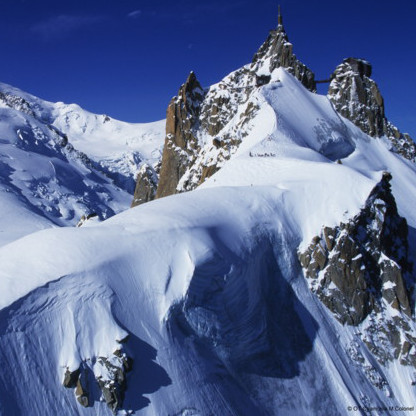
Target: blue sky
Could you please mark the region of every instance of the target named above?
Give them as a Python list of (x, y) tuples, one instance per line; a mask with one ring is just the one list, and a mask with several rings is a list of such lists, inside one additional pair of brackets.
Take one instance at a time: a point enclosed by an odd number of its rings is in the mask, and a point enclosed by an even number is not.
[[(51, 101), (76, 102), (86, 109), (98, 113), (105, 113), (122, 120), (134, 122), (152, 121), (164, 118), (168, 102), (186, 78), (190, 70), (194, 70), (203, 87), (218, 81), (229, 72), (251, 61), (253, 55), (277, 22), (277, 2), (266, 0), (216, 0), (199, 2), (188, 0), (167, 1), (163, 0), (54, 0), (0, 0), (0, 35), (1, 53), (0, 80)], [(373, 78), (378, 84), (385, 99), (387, 116), (403, 131), (407, 131), (416, 139), (416, 47), (415, 2), (409, 0), (392, 2), (369, 0), (331, 1), (281, 0), (285, 27), (298, 58), (315, 72), (317, 79), (327, 78), (344, 57), (353, 56), (366, 58), (373, 64)]]

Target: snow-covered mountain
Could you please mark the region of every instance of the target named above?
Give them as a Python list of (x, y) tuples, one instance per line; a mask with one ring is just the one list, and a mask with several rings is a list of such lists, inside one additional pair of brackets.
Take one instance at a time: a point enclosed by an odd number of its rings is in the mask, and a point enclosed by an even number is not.
[[(357, 103), (350, 87), (358, 82), (354, 70), (337, 76), (339, 93), (327, 97), (315, 94), (313, 73), (296, 58), (281, 23), (256, 53), (252, 63), (235, 71), (209, 89), (203, 89), (192, 73), (168, 107), (165, 144), (159, 173), (153, 138), (139, 170), (134, 203), (140, 205), (86, 227), (60, 227), (37, 232), (0, 247), (0, 415), (160, 415), (179, 416), (276, 415), (413, 414), (416, 399), (415, 261), (416, 237), (416, 163), (399, 150), (404, 136), (398, 131), (395, 143), (388, 134), (367, 135), (365, 119), (358, 112), (374, 110), (371, 99)], [(53, 109), (62, 108), (50, 124), (56, 141), (47, 144), (69, 167), (81, 166), (79, 176), (95, 179), (109, 193), (117, 186), (97, 167), (119, 148), (108, 138), (108, 152), (99, 153), (95, 146), (106, 119), (81, 112), (77, 107), (54, 104)], [(24, 158), (36, 144), (24, 137), (27, 148), (7, 142), (4, 152), (18, 149), (22, 175)], [(23, 120), (45, 126), (40, 108)], [(337, 104), (347, 99), (355, 102), (344, 116), (337, 111)], [(95, 163), (84, 162), (77, 151), (68, 148), (63, 135)], [(370, 87), (369, 73), (359, 74)], [(21, 118), (24, 102), (14, 112)], [(148, 133), (160, 125), (142, 127)]]
[(81, 217), (95, 214), (103, 220), (130, 206), (137, 173), (143, 164), (156, 165), (160, 160), (164, 134), (164, 121), (147, 124), (130, 124), (111, 119), (104, 115), (94, 115), (73, 104), (50, 103), (5, 84), (0, 84), (0, 187), (1, 191), (0, 240), (1, 244), (46, 227), (77, 224)]

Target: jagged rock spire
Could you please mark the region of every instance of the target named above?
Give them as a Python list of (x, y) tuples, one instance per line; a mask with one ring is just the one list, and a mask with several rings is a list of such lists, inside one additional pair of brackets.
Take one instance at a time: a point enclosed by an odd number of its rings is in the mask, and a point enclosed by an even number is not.
[(384, 101), (376, 82), (370, 78), (372, 73), (372, 65), (367, 61), (362, 59), (350, 57), (346, 59), (337, 67), (332, 75), (328, 93), (328, 97), (338, 112), (351, 121), (363, 131), (373, 137), (379, 137), (386, 136), (391, 142), (393, 146), (393, 150), (411, 161), (416, 161), (416, 146), (412, 139), (407, 134), (403, 134), (392, 124), (388, 120), (385, 115)]
[[(278, 25), (276, 29), (270, 31), (269, 36), (259, 49), (253, 58), (252, 64), (250, 69), (256, 73), (265, 71), (270, 73), (277, 68), (282, 67), (296, 77), (305, 87), (314, 92), (316, 88), (315, 80), (313, 72), (301, 62), (298, 60), (293, 52), (293, 46), (290, 42), (286, 32), (283, 26), (283, 20), (279, 5), (278, 12)], [(265, 68), (266, 64), (269, 67)]]
[(192, 154), (197, 145), (197, 141), (194, 130), (197, 128), (200, 112), (200, 106), (204, 98), (204, 92), (193, 71), (192, 70), (186, 81), (180, 88), (177, 96), (172, 98), (167, 110), (166, 123), (166, 136), (162, 159), (159, 182), (155, 196), (157, 198), (162, 197), (176, 193), (176, 188), (180, 179), (185, 172)]

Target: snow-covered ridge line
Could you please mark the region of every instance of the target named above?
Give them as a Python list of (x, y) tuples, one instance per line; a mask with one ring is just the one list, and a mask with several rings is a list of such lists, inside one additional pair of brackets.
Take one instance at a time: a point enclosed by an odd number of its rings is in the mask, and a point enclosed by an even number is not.
[(97, 115), (83, 109), (76, 104), (66, 104), (62, 102), (55, 103), (46, 101), (6, 84), (0, 83), (0, 93), (4, 96), (0, 103), (33, 116), (43, 123), (51, 125), (70, 138), (70, 142), (78, 149), (94, 159), (108, 157), (114, 154), (121, 154), (124, 146), (127, 151), (140, 151), (145, 159), (150, 159), (155, 148), (154, 143), (148, 143), (154, 140), (162, 141), (164, 134), (164, 120), (148, 123), (128, 123), (111, 118), (107, 115)]

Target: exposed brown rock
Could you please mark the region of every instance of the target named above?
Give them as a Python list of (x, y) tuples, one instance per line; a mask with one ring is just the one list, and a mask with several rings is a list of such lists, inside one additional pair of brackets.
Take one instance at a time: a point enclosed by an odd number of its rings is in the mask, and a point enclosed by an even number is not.
[(90, 405), (88, 386), (88, 370), (87, 368), (83, 368), (80, 372), (78, 380), (76, 385), (75, 394), (78, 402), (84, 407), (89, 407)]
[(324, 227), (321, 236), (315, 237), (306, 251), (299, 254), (299, 259), (308, 277), (314, 279), (320, 278), (318, 286), (313, 286), (315, 291), (322, 301), (335, 315), (340, 322), (355, 325), (360, 324), (372, 311), (382, 297), (393, 307), (411, 317), (411, 287), (405, 283), (411, 267), (407, 257), (408, 246), (406, 220), (399, 216), (390, 187), (391, 174), (385, 173), (381, 181), (371, 193), (362, 212), (347, 223), (335, 228)]
[[(101, 357), (90, 359), (83, 361), (78, 369), (71, 372), (67, 367), (64, 377), (63, 385), (67, 388), (75, 388), (75, 396), (78, 402), (84, 407), (88, 407), (93, 405), (95, 388), (92, 384), (97, 383), (102, 393), (103, 399), (115, 415), (121, 409), (127, 387), (127, 373), (131, 371), (133, 367), (133, 360), (124, 351), (121, 343), (126, 341), (127, 337), (123, 340), (119, 341), (120, 347), (113, 354), (108, 357)], [(97, 373), (102, 375), (95, 375)]]
[(105, 368), (108, 375), (106, 379), (99, 377), (96, 379), (103, 394), (104, 399), (108, 407), (109, 407), (115, 415), (122, 405), (125, 391), (127, 387), (126, 378), (126, 373), (132, 369), (132, 360), (127, 358), (119, 349), (114, 355), (118, 357), (119, 364), (116, 365), (106, 357), (99, 357), (98, 360), (99, 365)]
[(133, 207), (150, 201), (154, 199), (156, 195), (157, 186), (158, 182), (157, 174), (153, 168), (145, 163), (140, 169), (137, 177), (135, 190), (133, 200), (131, 207)]
[(63, 383), (64, 387), (68, 388), (72, 388), (76, 387), (77, 383), (80, 373), (80, 369), (77, 369), (71, 372), (67, 367), (66, 373), (65, 371), (64, 379)]
[(373, 137), (377, 137), (386, 136), (392, 142), (392, 150), (400, 154), (410, 160), (415, 161), (416, 155), (416, 145), (408, 134), (403, 134), (393, 125), (388, 121), (385, 115), (384, 101), (380, 91), (376, 83), (371, 78), (372, 68), (370, 63), (364, 60), (356, 58), (347, 58), (337, 67), (332, 75), (328, 93), (328, 97), (331, 101), (338, 112), (351, 121), (363, 131)]
[[(293, 46), (289, 41), (288, 37), (282, 25), (279, 25), (275, 30), (271, 30), (268, 37), (255, 55), (252, 62), (251, 69), (255, 72), (261, 67), (266, 59), (270, 59), (269, 69), (270, 74), (275, 69), (281, 67), (285, 68), (301, 82), (307, 88), (311, 91), (316, 91), (316, 86), (314, 74), (313, 72), (297, 59), (293, 52)], [(261, 84), (265, 84), (266, 78), (261, 78)]]
[[(407, 225), (406, 220), (399, 215), (390, 185), (391, 175), (385, 172), (381, 181), (372, 191), (360, 213), (349, 221), (333, 228), (324, 227), (320, 236), (315, 236), (309, 247), (303, 253), (299, 253), (299, 260), (309, 280), (310, 288), (341, 323), (356, 326), (363, 324), (365, 329), (361, 332), (363, 341), (382, 364), (390, 360), (400, 358), (401, 363), (416, 366), (416, 340), (412, 335), (408, 321), (412, 318), (413, 294), (415, 280), (412, 276), (412, 265), (408, 257)], [(398, 311), (388, 314), (384, 311), (390, 307)]]
[[(165, 147), (163, 151), (159, 182), (154, 196), (154, 183), (147, 174), (138, 176), (133, 206), (150, 200), (193, 189), (217, 171), (222, 165), (237, 149), (242, 139), (248, 134), (249, 122), (259, 107), (249, 99), (255, 90), (270, 82), (271, 78), (270, 72), (279, 67), (283, 67), (297, 78), (311, 91), (315, 91), (314, 74), (294, 56), (283, 25), (279, 24), (277, 28), (271, 31), (266, 41), (255, 55), (251, 64), (234, 71), (207, 91), (203, 91), (193, 71), (179, 90), (178, 95), (171, 100), (167, 110)], [(208, 137), (208, 141), (217, 152), (207, 161), (200, 152), (211, 152), (206, 146), (202, 149), (197, 137)], [(233, 120), (243, 105), (247, 105), (245, 111), (241, 112), (239, 120)]]
[(202, 169), (202, 171), (200, 183), (203, 183), (206, 179), (210, 177), (219, 170), (219, 166), (218, 168), (216, 165), (213, 165), (209, 166), (204, 166)]
[(405, 285), (402, 274), (402, 271), (399, 265), (391, 261), (382, 261), (380, 265), (382, 284), (382, 297), (394, 308), (404, 313), (409, 317), (411, 317), (411, 307), (409, 297), (409, 293)]
[(98, 214), (96, 213), (89, 213), (91, 214), (83, 215), (82, 215), (79, 221), (76, 226), (77, 227), (82, 227), (87, 221), (98, 217)]
[(186, 81), (181, 87), (177, 96), (172, 99), (167, 109), (166, 128), (166, 138), (162, 158), (162, 162), (159, 182), (156, 193), (156, 198), (167, 196), (176, 193), (176, 188), (180, 179), (185, 172), (189, 164), (189, 160), (192, 156), (197, 146), (197, 142), (195, 130), (197, 129), (201, 102), (202, 102), (204, 95), (203, 91), (193, 72), (191, 72)]

